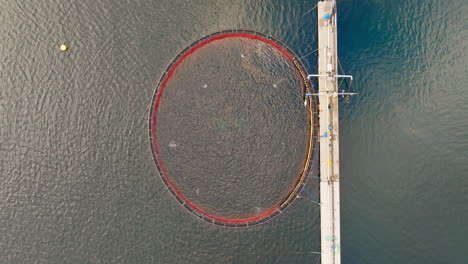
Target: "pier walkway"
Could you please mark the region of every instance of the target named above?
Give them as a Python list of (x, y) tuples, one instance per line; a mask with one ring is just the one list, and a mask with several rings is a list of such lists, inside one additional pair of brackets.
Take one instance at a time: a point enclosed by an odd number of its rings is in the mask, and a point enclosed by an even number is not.
[(318, 78), (318, 93), (310, 96), (318, 96), (319, 100), (320, 167), (321, 240), (321, 264), (341, 264), (340, 208), (340, 189), (339, 182), (340, 178), (339, 143), (339, 118), (338, 95), (340, 94), (338, 90), (338, 78), (351, 76), (338, 75), (337, 38), (336, 1), (320, 1), (317, 6), (318, 18), (318, 74), (309, 75), (309, 78)]

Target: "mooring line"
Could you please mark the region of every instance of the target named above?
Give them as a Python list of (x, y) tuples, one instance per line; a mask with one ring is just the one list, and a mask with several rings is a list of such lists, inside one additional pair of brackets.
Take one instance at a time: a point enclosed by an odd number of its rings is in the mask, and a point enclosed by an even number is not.
[(318, 2), (317, 4), (306, 12), (301, 16), (295, 20), (289, 23), (286, 27), (287, 28), (288, 28), (295, 23), (300, 20), (305, 16), (318, 7)]
[(308, 191), (304, 188), (303, 187), (303, 191), (307, 194), (312, 198), (314, 203), (316, 203), (320, 205), (321, 204), (319, 199), (313, 195)]
[(312, 54), (317, 52), (319, 49), (317, 49), (313, 51), (308, 53), (305, 55), (299, 58), (299, 60), (300, 60)]

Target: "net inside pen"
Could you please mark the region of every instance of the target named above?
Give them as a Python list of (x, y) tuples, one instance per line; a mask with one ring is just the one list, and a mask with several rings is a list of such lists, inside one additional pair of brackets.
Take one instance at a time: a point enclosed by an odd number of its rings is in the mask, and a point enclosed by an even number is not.
[(288, 207), (304, 186), (307, 174), (311, 168), (311, 162), (315, 149), (314, 135), (317, 124), (315, 112), (316, 102), (311, 98), (306, 98), (304, 93), (312, 91), (304, 66), (288, 47), (273, 37), (247, 30), (230, 30), (211, 34), (193, 43), (177, 55), (163, 74), (155, 90), (151, 104), (149, 123), (149, 134), (152, 153), (159, 174), (170, 192), (181, 205), (198, 217), (210, 223), (228, 227), (245, 227), (260, 224), (278, 215)]

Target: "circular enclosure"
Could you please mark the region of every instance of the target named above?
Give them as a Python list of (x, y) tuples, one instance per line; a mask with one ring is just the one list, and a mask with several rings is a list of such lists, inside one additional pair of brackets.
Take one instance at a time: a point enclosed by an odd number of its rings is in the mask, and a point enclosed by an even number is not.
[(312, 163), (310, 161), (315, 148), (314, 135), (316, 129), (315, 100), (304, 95), (313, 90), (305, 69), (301, 62), (289, 48), (273, 37), (249, 30), (229, 30), (211, 34), (193, 43), (177, 55), (163, 74), (154, 92), (149, 115), (149, 138), (154, 161), (164, 183), (179, 203), (198, 217), (210, 223), (228, 227), (245, 227), (260, 224), (278, 215), (288, 207), (303, 187)]

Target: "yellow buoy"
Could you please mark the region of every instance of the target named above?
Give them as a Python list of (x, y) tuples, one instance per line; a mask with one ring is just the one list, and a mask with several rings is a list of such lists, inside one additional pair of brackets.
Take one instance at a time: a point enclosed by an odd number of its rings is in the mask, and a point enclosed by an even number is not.
[(62, 51), (66, 51), (68, 49), (67, 45), (63, 44), (60, 46), (60, 48)]

